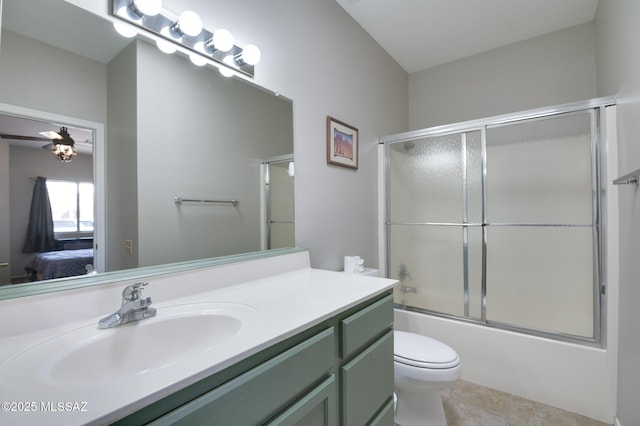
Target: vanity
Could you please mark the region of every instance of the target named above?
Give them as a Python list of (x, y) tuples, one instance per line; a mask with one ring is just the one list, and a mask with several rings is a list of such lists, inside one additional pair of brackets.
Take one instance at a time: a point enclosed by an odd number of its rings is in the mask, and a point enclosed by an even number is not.
[(225, 263), (141, 277), (148, 283), (143, 296), (152, 298), (156, 316), (111, 328), (98, 329), (98, 320), (118, 309), (124, 288), (135, 283), (131, 278), (59, 292), (0, 301), (0, 318), (4, 325), (0, 334), (0, 424), (121, 424), (250, 425), (254, 424), (393, 425), (393, 303), (391, 291), (397, 281), (355, 274), (311, 269), (308, 250), (286, 249)]

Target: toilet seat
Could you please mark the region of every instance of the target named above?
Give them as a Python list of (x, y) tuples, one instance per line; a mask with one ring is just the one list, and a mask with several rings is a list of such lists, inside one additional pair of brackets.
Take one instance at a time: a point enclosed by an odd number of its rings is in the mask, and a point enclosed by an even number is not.
[(449, 346), (437, 340), (417, 334), (400, 331), (394, 331), (394, 361), (403, 364), (418, 368), (431, 369), (449, 369), (457, 367), (461, 362), (456, 352)]

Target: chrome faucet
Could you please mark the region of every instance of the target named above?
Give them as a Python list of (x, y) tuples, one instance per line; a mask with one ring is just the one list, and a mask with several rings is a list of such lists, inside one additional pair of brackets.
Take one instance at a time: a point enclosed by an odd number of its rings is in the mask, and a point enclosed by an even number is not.
[(152, 304), (151, 297), (143, 298), (141, 296), (143, 288), (149, 284), (146, 282), (141, 282), (125, 287), (122, 293), (122, 300), (120, 309), (112, 314), (102, 318), (99, 322), (99, 328), (110, 328), (151, 317), (156, 315), (156, 309), (149, 306)]

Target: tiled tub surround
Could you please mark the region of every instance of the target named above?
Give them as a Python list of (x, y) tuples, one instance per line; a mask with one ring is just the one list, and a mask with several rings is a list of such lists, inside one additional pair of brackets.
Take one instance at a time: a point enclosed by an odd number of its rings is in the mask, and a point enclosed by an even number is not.
[(0, 424), (36, 425), (54, 422), (67, 425), (93, 423), (102, 424), (125, 416), (148, 404), (229, 366), (393, 287), (396, 281), (353, 274), (311, 269), (307, 251), (178, 273), (145, 278), (149, 283), (143, 296), (150, 296), (161, 317), (163, 307), (196, 302), (228, 302), (245, 304), (255, 309), (257, 316), (228, 347), (219, 347), (208, 356), (176, 368), (129, 378), (130, 382), (97, 383), (92, 386), (27, 386), (19, 380), (8, 381), (2, 377), (5, 367), (15, 356), (47, 339), (83, 326), (96, 327), (96, 334), (104, 331), (97, 328), (98, 320), (119, 308), (123, 287), (140, 280), (115, 282), (100, 286), (0, 301), (0, 322), (4, 325), (0, 330), (0, 401), (36, 402), (39, 408), (41, 402), (86, 402), (85, 411), (31, 412), (0, 411)]

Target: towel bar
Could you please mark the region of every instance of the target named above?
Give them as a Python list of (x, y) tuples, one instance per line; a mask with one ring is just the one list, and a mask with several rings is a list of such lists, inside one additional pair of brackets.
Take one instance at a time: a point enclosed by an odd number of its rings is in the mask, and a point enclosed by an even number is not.
[(217, 200), (205, 199), (185, 198), (178, 196), (174, 197), (174, 203), (177, 204), (181, 204), (184, 202), (206, 203), (229, 204), (236, 205), (240, 202), (239, 201), (234, 199), (230, 200)]
[(640, 169), (637, 170), (631, 173), (625, 175), (613, 181), (614, 186), (615, 185), (626, 184), (636, 184), (636, 185), (640, 183)]

